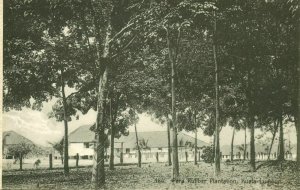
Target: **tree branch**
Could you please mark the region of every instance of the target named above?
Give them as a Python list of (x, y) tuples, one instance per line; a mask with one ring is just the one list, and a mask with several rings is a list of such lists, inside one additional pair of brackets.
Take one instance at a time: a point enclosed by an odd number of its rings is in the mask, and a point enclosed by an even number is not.
[[(129, 28), (135, 23), (129, 23), (124, 27), (110, 39), (108, 43), (110, 43), (114, 40)], [(131, 19), (130, 21), (132, 21)]]
[(115, 54), (112, 56), (111, 57), (112, 59), (118, 56), (120, 53), (121, 52), (127, 48), (132, 44), (135, 39), (137, 35), (133, 36), (133, 37), (125, 46), (121, 48), (120, 52)]

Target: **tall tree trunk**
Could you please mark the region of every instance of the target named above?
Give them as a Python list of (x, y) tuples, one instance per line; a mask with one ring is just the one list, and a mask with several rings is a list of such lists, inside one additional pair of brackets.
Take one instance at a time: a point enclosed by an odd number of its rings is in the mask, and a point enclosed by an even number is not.
[(233, 159), (234, 153), (233, 155), (233, 150), (234, 146), (233, 148), (234, 143), (235, 129), (234, 127), (233, 130), (231, 145), (231, 161), (233, 161)]
[(300, 24), (298, 21), (298, 36), (297, 34), (298, 40), (298, 67), (297, 69), (298, 73), (297, 94), (298, 92), (297, 101), (297, 109), (295, 118), (295, 122), (297, 134), (297, 162), (300, 167)]
[(89, 2), (89, 7), (91, 12), (93, 24), (95, 29), (94, 30), (96, 50), (96, 60), (97, 66), (102, 66), (100, 71), (98, 88), (97, 97), (97, 108), (96, 129), (95, 133), (96, 141), (96, 146), (95, 146), (93, 163), (92, 172), (92, 185), (94, 189), (98, 189), (104, 186), (105, 182), (104, 154), (105, 148), (105, 136), (104, 115), (104, 104), (107, 87), (108, 65), (108, 61), (110, 50), (110, 46), (111, 34), (112, 30), (111, 25), (110, 18), (108, 18), (107, 26), (106, 31), (106, 36), (104, 40), (104, 46), (103, 51), (101, 56), (101, 49), (100, 47), (101, 41), (100, 27), (99, 29), (100, 22), (94, 11), (93, 1), (91, 0)]
[(297, 138), (297, 145), (296, 160), (298, 164), (299, 167), (300, 165), (300, 123), (298, 119), (299, 118), (295, 119), (296, 132)]
[(250, 132), (250, 161), (251, 169), (253, 172), (256, 171), (255, 158), (256, 160), (255, 155), (255, 128), (254, 119), (251, 115), (253, 114), (250, 114), (249, 121), (247, 122), (249, 122)]
[(115, 122), (117, 117), (119, 105), (119, 99), (121, 95), (117, 93), (116, 100), (114, 108), (114, 114), (112, 111), (112, 96), (110, 99), (110, 114), (111, 130), (110, 149), (110, 161), (109, 166), (110, 170), (114, 170), (114, 146), (115, 130)]
[(245, 132), (244, 145), (244, 158), (242, 159), (246, 160), (247, 144), (247, 128), (245, 125)]
[(137, 132), (136, 123), (135, 123), (134, 127), (135, 125), (135, 130), (136, 142), (138, 153), (138, 167), (141, 167), (141, 153), (139, 143), (138, 136)]
[(93, 183), (95, 189), (99, 189), (98, 188), (103, 186), (105, 182), (105, 176), (104, 161), (105, 145), (104, 147), (105, 141), (105, 137), (104, 128), (105, 128), (103, 120), (104, 114), (104, 91), (106, 87), (107, 79), (107, 68), (106, 68), (104, 73), (100, 79), (99, 83), (99, 87), (97, 105), (97, 111), (96, 132), (96, 145), (94, 153), (93, 165), (92, 174), (92, 185)]
[(194, 142), (195, 146), (194, 153), (195, 153), (194, 158), (194, 165), (197, 165), (197, 139), (198, 141), (197, 136), (197, 117), (196, 119), (197, 115), (197, 113), (198, 112), (194, 111), (194, 120), (195, 132), (194, 130), (195, 134), (195, 144)]
[(172, 164), (171, 157), (172, 159), (171, 154), (171, 150), (170, 135), (170, 128), (171, 122), (170, 124), (169, 118), (167, 124), (167, 129), (168, 143), (168, 165), (171, 166)]
[(177, 40), (177, 43), (172, 42), (172, 45), (171, 42), (169, 33), (169, 29), (167, 28), (166, 27), (167, 37), (169, 59), (171, 63), (171, 93), (172, 99), (171, 103), (172, 121), (172, 137), (173, 141), (172, 143), (173, 147), (172, 151), (173, 159), (173, 179), (177, 179), (179, 176), (179, 168), (178, 151), (178, 147), (177, 130), (176, 119), (176, 115), (175, 102), (176, 104), (175, 95), (175, 65), (177, 58), (177, 50), (176, 50), (179, 44), (178, 44), (180, 37), (180, 30), (179, 28), (179, 32)]
[(273, 135), (270, 146), (268, 153), (268, 160), (270, 160), (270, 157), (273, 145), (276, 134), (277, 133), (278, 125), (275, 121), (274, 124), (274, 128), (275, 126), (274, 130)]
[[(218, 64), (217, 60), (216, 43), (216, 19), (215, 17), (214, 24), (214, 36), (213, 49), (213, 53), (215, 68), (215, 168), (214, 172), (217, 177), (220, 173), (220, 149), (219, 134), (220, 130), (219, 125), (219, 92), (218, 73)], [(215, 13), (214, 11), (214, 16), (216, 16)]]
[[(105, 96), (107, 89), (108, 63), (101, 63), (100, 61), (101, 59), (106, 62), (108, 61), (109, 54), (110, 48), (109, 42), (111, 37), (111, 24), (109, 21), (107, 27), (105, 43), (103, 51), (103, 56), (101, 57), (98, 52), (97, 54), (97, 58), (100, 65), (100, 62), (103, 66), (103, 71), (99, 71), (101, 72), (99, 79), (99, 83), (97, 97), (97, 108), (96, 131), (96, 148), (94, 152), (93, 166), (92, 173), (92, 185), (93, 183), (95, 189), (98, 189), (100, 187), (104, 186), (105, 180), (104, 156), (105, 146), (105, 137), (104, 114), (104, 106)], [(99, 46), (100, 42), (96, 42), (97, 46)], [(97, 50), (101, 49), (98, 47)]]
[(282, 116), (280, 116), (279, 121), (279, 139), (278, 158), (276, 158), (280, 161), (283, 161), (284, 159), (285, 152), (284, 151), (284, 138), (283, 129), (283, 125)]
[(114, 132), (115, 132), (114, 128), (114, 124), (115, 123), (111, 122), (111, 132), (110, 147), (110, 159), (109, 168), (110, 170), (114, 170)]
[(197, 136), (197, 128), (195, 128), (195, 140), (194, 153), (195, 153), (194, 158), (194, 165), (197, 165), (197, 139), (198, 141)]
[(67, 114), (66, 110), (67, 106), (65, 92), (65, 82), (63, 77), (64, 73), (64, 71), (65, 70), (61, 69), (61, 75), (62, 95), (63, 105), (64, 123), (64, 175), (69, 175), (69, 161), (68, 163), (69, 158), (68, 151), (68, 125)]

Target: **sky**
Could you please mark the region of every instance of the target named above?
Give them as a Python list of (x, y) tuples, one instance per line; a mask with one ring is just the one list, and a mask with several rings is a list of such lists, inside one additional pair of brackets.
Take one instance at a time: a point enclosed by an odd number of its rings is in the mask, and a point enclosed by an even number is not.
[[(42, 111), (36, 111), (29, 109), (24, 109), (21, 111), (10, 111), (3, 114), (3, 131), (13, 130), (18, 133), (31, 140), (37, 144), (45, 146), (50, 146), (48, 142), (55, 142), (60, 140), (63, 136), (64, 131), (64, 127), (63, 122), (58, 122), (52, 118), (48, 118), (48, 113), (52, 110), (52, 106), (56, 99), (44, 104)], [(137, 124), (137, 132), (150, 131), (166, 131), (167, 129), (166, 125), (162, 125), (157, 122), (152, 120), (151, 117), (146, 114), (139, 114), (139, 121)], [(73, 118), (71, 122), (69, 122), (69, 133), (73, 131), (79, 127), (83, 125), (91, 125), (95, 122), (96, 118), (96, 111), (90, 110), (86, 115), (79, 114), (79, 119), (77, 120)], [(230, 126), (225, 126), (220, 133), (220, 142), (221, 146), (230, 144), (233, 130)], [(285, 128), (285, 138), (291, 139), (290, 140), (293, 145), (296, 143), (296, 131), (294, 125), (289, 124)], [(235, 133), (235, 143), (240, 144), (244, 143), (244, 130), (242, 130)], [(208, 143), (212, 143), (212, 138), (208, 136), (203, 135), (202, 131), (198, 129), (198, 139)], [(255, 132), (256, 136), (262, 134), (259, 128)], [(134, 133), (134, 126), (129, 126), (129, 131)], [(194, 132), (183, 132), (189, 135), (194, 136)], [(247, 131), (247, 142), (249, 143), (250, 134)], [(270, 133), (265, 134), (265, 138), (269, 138), (271, 137)]]

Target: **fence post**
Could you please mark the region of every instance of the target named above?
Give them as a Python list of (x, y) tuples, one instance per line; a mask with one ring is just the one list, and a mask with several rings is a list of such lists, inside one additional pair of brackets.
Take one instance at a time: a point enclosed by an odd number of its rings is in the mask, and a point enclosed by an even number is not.
[(188, 152), (185, 151), (186, 162), (188, 162)]
[(159, 162), (159, 154), (160, 153), (156, 152), (156, 161)]
[(77, 152), (76, 157), (76, 166), (78, 169), (79, 163), (79, 154)]
[(49, 169), (51, 170), (53, 168), (52, 155), (53, 154), (49, 154)]

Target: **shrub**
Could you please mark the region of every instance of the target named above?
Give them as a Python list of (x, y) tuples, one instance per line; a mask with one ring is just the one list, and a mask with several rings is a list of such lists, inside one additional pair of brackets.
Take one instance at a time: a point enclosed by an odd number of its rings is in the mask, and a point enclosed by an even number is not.
[(201, 156), (201, 157), (204, 161), (206, 163), (213, 163), (214, 161), (214, 153), (215, 155), (214, 150), (214, 148), (210, 146), (206, 146), (203, 150), (203, 152)]

